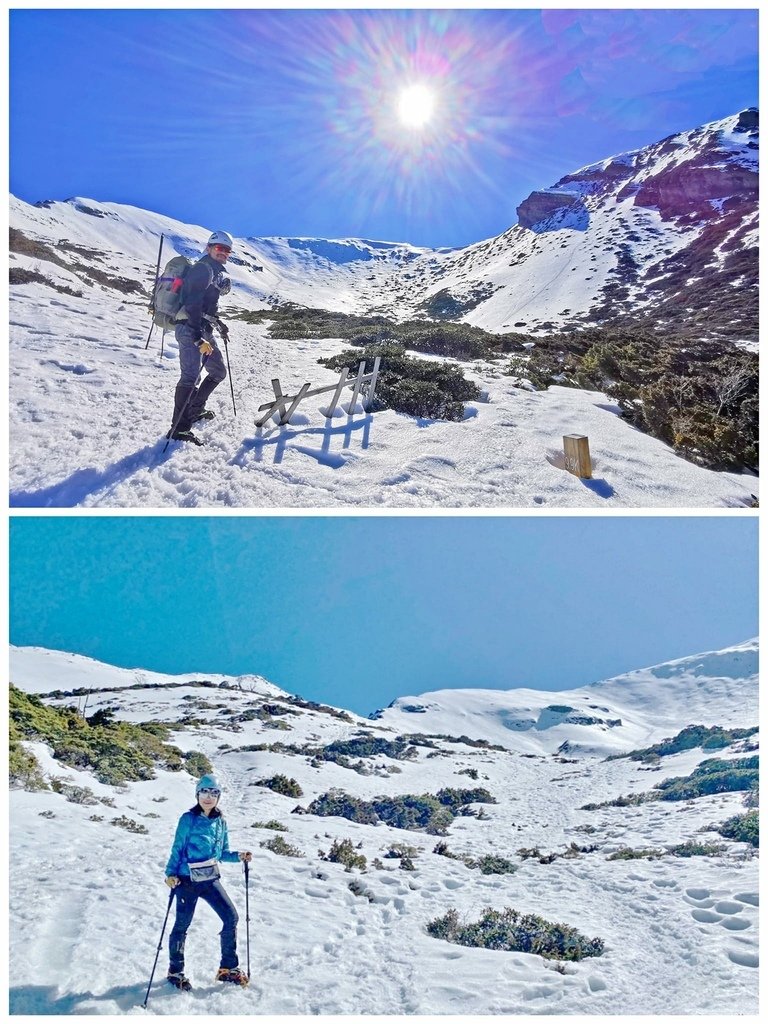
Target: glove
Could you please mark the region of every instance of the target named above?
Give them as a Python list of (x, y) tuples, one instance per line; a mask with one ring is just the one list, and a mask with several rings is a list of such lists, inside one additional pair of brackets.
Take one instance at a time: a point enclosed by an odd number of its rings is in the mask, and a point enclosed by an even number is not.
[(240, 851), (238, 854), (240, 861), (251, 862), (252, 858), (252, 853), (249, 851)]
[(172, 889), (180, 884), (180, 879), (175, 876), (165, 876), (165, 883), (168, 887)]
[(213, 346), (207, 341), (203, 339), (199, 342), (198, 346), (199, 350), (202, 355), (210, 355), (213, 351)]

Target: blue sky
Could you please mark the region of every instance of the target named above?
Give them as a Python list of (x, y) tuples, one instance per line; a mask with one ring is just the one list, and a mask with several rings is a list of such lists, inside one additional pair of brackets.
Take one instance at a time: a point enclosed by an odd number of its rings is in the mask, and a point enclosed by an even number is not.
[[(464, 245), (500, 233), (516, 222), (516, 208), (532, 189), (546, 186), (581, 166), (757, 104), (757, 10), (587, 10), (121, 10), (16, 10), (11, 12), (11, 191), (28, 202), (81, 196), (136, 205), (211, 229), (224, 228), (240, 236), (289, 235), (380, 238), (434, 246)], [(434, 115), (421, 130), (405, 128), (396, 115), (399, 93), (408, 84), (423, 84), (434, 97)]]
[(289, 692), (366, 714), (400, 696), (460, 687), (568, 689), (658, 662), (740, 642), (757, 635), (757, 521), (740, 517), (148, 517), (21, 517), (10, 523), (10, 642), (80, 653), (118, 666), (168, 672), (260, 673)]

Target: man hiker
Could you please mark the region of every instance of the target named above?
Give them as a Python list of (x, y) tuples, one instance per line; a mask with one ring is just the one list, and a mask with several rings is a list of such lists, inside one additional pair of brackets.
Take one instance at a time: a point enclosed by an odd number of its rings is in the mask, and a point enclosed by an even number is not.
[[(223, 269), (233, 247), (233, 237), (225, 231), (215, 231), (208, 240), (205, 255), (192, 265), (183, 278), (181, 294), (181, 307), (175, 318), (175, 335), (178, 345), (181, 374), (175, 390), (175, 401), (170, 435), (172, 439), (203, 444), (190, 428), (198, 420), (213, 419), (214, 413), (206, 409), (206, 401), (215, 388), (226, 378), (227, 374), (221, 352), (214, 341), (211, 322), (204, 317), (216, 318), (219, 296), (229, 291), (230, 281)], [(203, 359), (206, 372), (204, 380), (196, 387)]]

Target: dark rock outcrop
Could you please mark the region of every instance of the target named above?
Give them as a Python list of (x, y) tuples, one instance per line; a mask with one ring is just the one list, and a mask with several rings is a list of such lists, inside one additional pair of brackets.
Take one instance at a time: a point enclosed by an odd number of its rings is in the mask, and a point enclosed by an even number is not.
[(550, 218), (559, 211), (572, 210), (583, 205), (580, 195), (565, 192), (545, 191), (533, 191), (517, 208), (518, 222), (521, 227), (532, 229)]

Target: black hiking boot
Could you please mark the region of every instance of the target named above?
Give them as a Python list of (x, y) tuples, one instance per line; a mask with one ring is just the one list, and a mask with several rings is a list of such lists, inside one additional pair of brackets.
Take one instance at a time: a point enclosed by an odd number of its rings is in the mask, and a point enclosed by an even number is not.
[(190, 430), (177, 430), (171, 434), (171, 439), (191, 443), (199, 446), (203, 446), (203, 441), (199, 438)]
[(167, 979), (170, 984), (182, 991), (192, 991), (192, 986), (188, 978), (181, 972), (168, 972)]
[(210, 410), (204, 410), (193, 417), (193, 422), (197, 422), (205, 420), (211, 420), (215, 417), (215, 413)]
[(245, 988), (249, 983), (249, 977), (239, 968), (229, 968), (220, 967), (216, 976), (216, 981), (227, 982), (240, 985)]

